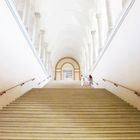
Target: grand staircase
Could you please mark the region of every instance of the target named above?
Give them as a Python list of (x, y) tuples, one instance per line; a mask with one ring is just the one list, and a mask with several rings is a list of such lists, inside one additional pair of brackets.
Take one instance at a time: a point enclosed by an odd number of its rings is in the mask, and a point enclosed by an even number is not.
[(0, 111), (0, 140), (140, 140), (140, 111), (139, 111), (109, 92), (103, 89), (79, 88), (45, 88), (41, 89), (33, 89)]

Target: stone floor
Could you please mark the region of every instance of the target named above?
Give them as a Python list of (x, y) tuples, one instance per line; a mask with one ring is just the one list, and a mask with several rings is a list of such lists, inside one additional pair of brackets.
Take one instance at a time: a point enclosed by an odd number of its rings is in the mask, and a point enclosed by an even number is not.
[(48, 83), (48, 84), (43, 87), (44, 88), (90, 88), (87, 83), (86, 85), (85, 85), (81, 87), (80, 85), (80, 81), (78, 80), (74, 80), (76, 81), (72, 80), (71, 81), (69, 80), (70, 81), (66, 80), (68, 81), (60, 80), (61, 81), (58, 80), (56, 81), (52, 81)]

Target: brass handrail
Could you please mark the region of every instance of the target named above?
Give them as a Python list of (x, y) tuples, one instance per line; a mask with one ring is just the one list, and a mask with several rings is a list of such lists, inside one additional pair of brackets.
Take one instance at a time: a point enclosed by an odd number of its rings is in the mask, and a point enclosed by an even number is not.
[(105, 82), (108, 82), (113, 84), (113, 85), (117, 87), (121, 87), (131, 91), (135, 93), (133, 94), (137, 94), (135, 95), (140, 96), (140, 93), (130, 88), (124, 86), (120, 84), (114, 82), (106, 79), (101, 79)]
[(39, 85), (44, 82), (51, 77), (49, 75), (48, 77), (39, 82), (37, 85)]
[(95, 83), (98, 87), (99, 83), (98, 83), (93, 80), (93, 85)]
[(0, 96), (1, 96), (6, 93), (6, 92), (15, 88), (19, 86), (22, 86), (31, 81), (34, 81), (35, 79), (36, 78), (31, 78), (33, 79), (30, 79), (26, 81), (11, 87), (7, 89), (0, 92)]

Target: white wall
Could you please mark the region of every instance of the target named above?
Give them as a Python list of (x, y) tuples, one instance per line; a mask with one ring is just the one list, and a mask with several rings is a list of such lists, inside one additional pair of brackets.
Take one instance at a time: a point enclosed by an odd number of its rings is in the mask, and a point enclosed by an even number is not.
[(139, 16), (140, 10), (140, 1), (136, 0), (132, 8), (122, 24), (120, 28), (113, 39), (110, 45), (99, 62), (96, 66), (92, 73), (95, 81), (100, 83), (100, 87), (106, 88), (120, 97), (127, 101), (131, 104), (140, 109), (140, 97), (137, 96), (131, 92), (122, 88), (117, 88), (113, 86), (113, 85), (106, 82), (105, 84), (102, 80), (102, 78), (104, 78), (110, 80), (123, 85), (130, 88), (140, 92), (140, 20)]
[[(20, 23), (17, 22), (21, 22), (16, 16), (14, 17), (4, 0), (0, 0), (0, 20), (1, 18), (0, 25), (0, 91), (2, 91), (10, 87), (30, 79), (32, 78), (36, 78), (36, 80), (32, 82), (27, 83), (25, 86), (16, 88), (7, 92), (5, 95), (0, 96), (0, 108), (6, 105), (13, 100), (32, 88), (37, 87), (39, 87), (37, 84), (46, 77), (47, 77), (47, 73), (43, 70), (43, 66), (39, 63), (39, 61), (33, 52), (33, 51), (30, 45), (32, 45), (27, 41), (29, 36), (23, 35), (23, 31), (21, 31), (21, 27), (19, 28)], [(42, 86), (44, 85), (40, 85), (40, 88)], [(25, 36), (27, 37), (26, 39)], [(44, 84), (46, 83), (41, 83)]]

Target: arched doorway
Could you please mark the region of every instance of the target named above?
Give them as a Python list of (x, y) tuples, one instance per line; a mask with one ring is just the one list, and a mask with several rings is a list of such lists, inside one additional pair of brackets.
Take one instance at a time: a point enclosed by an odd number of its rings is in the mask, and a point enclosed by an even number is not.
[(73, 65), (69, 63), (65, 63), (62, 67), (62, 80), (74, 80), (74, 69)]
[(67, 57), (60, 59), (57, 63), (55, 69), (55, 73), (54, 80), (80, 80), (80, 67), (78, 62), (74, 59), (69, 57)]

